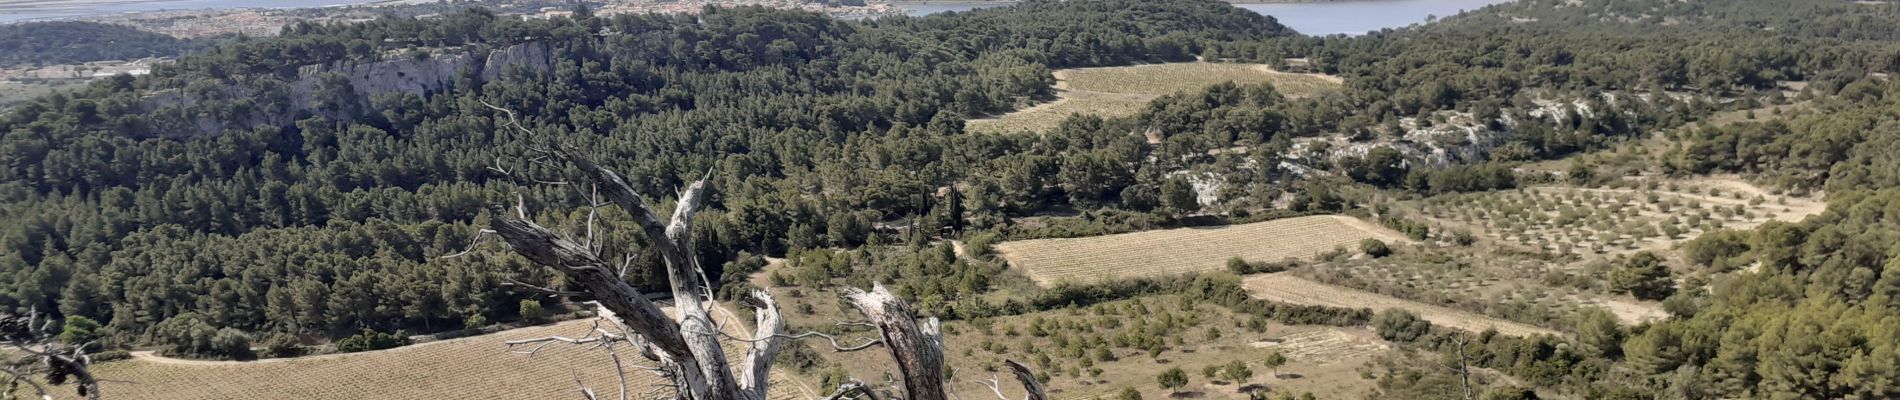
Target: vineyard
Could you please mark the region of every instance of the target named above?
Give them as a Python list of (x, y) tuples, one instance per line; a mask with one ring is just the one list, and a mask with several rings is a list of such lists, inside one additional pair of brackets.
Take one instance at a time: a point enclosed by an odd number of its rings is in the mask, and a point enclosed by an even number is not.
[[(1278, 325), (1261, 319), (1236, 315), (1218, 305), (1184, 301), (1179, 296), (1153, 296), (1072, 309), (955, 323), (947, 330), (946, 343), (952, 368), (982, 379), (1005, 358), (1016, 358), (1051, 376), (1048, 386), (1056, 398), (1106, 397), (1125, 387), (1136, 388), (1155, 398), (1168, 398), (1152, 384), (1155, 373), (1175, 366), (1198, 373), (1202, 368), (1240, 361), (1257, 372), (1251, 382), (1272, 382), (1262, 361), (1277, 350), (1291, 359), (1281, 370), (1306, 375), (1297, 386), (1268, 384), (1285, 394), (1311, 390), (1328, 398), (1348, 398), (1354, 389), (1327, 386), (1321, 382), (1352, 383), (1360, 378), (1348, 369), (1388, 349), (1375, 341), (1339, 332), (1338, 328)], [(1189, 383), (1212, 398), (1232, 398), (1233, 381), (1222, 385), (1197, 376)], [(962, 390), (982, 392), (983, 387), (966, 378)]]
[[(111, 399), (172, 400), (197, 399), (447, 399), (494, 398), (498, 392), (521, 398), (581, 398), (577, 380), (605, 396), (618, 396), (614, 365), (609, 353), (600, 349), (555, 345), (531, 355), (511, 353), (503, 343), (509, 340), (554, 336), (580, 337), (592, 330), (592, 320), (577, 320), (557, 324), (517, 329), (488, 335), (440, 341), (380, 351), (265, 362), (235, 363), (179, 363), (142, 358), (104, 363), (93, 369), (106, 382), (102, 391)], [(630, 368), (626, 372), (630, 397), (647, 398), (644, 394), (666, 383), (648, 371)], [(816, 397), (808, 388), (775, 374), (773, 399), (803, 399)], [(621, 357), (631, 362), (640, 358), (628, 352)], [(69, 396), (74, 392), (63, 387), (57, 393)], [(732, 348), (728, 355), (736, 355), (743, 348)]]
[(1319, 365), (1333, 364), (1385, 351), (1391, 347), (1380, 340), (1333, 329), (1318, 329), (1253, 343), (1253, 347), (1280, 352), (1291, 360)]
[(1344, 216), (1308, 216), (1232, 226), (1162, 230), (1083, 238), (1047, 239), (1008, 242), (997, 245), (997, 250), (1011, 263), (1042, 286), (1063, 282), (1085, 283), (1118, 278), (1171, 275), (1220, 270), (1227, 259), (1237, 256), (1249, 261), (1273, 262), (1293, 258), (1304, 258), (1355, 245), (1364, 239), (1375, 238), (1391, 242), (1405, 241), (1402, 235)]
[(1502, 334), (1516, 336), (1528, 336), (1542, 334), (1558, 335), (1557, 331), (1442, 307), (1429, 305), (1358, 290), (1332, 286), (1286, 274), (1263, 274), (1247, 277), (1244, 284), (1255, 296), (1267, 300), (1297, 304), (1357, 308), (1370, 308), (1376, 311), (1395, 308), (1410, 311), (1437, 325), (1474, 332), (1495, 328)]
[(1482, 256), (1464, 248), (1443, 248), (1418, 251), (1385, 258), (1348, 260), (1316, 264), (1286, 272), (1311, 281), (1495, 317), (1547, 326), (1564, 326), (1576, 312), (1588, 307), (1607, 308), (1629, 324), (1665, 318), (1667, 314), (1652, 304), (1635, 303), (1609, 293), (1587, 268), (1603, 264), (1578, 264), (1570, 258), (1511, 251), (1486, 251)]
[(1645, 250), (1661, 250), (1714, 229), (1748, 229), (1770, 220), (1793, 221), (1818, 212), (1825, 206), (1817, 199), (1770, 194), (1738, 182), (1705, 180), (1701, 181), (1637, 182), (1602, 188), (1540, 187), (1494, 192), (1457, 194), (1424, 199), (1421, 209), (1428, 217), (1480, 229), (1491, 239), (1543, 251), (1578, 255), (1625, 254)]
[(1337, 89), (1341, 84), (1337, 78), (1322, 75), (1285, 73), (1274, 71), (1263, 65), (1215, 63), (1173, 63), (1115, 67), (1070, 69), (1055, 71), (1057, 100), (996, 117), (970, 120), (967, 126), (970, 132), (1009, 133), (1038, 132), (1050, 130), (1074, 113), (1113, 117), (1137, 114), (1149, 101), (1163, 95), (1204, 88), (1217, 83), (1232, 82), (1244, 84), (1272, 83), (1278, 91), (1290, 97), (1306, 96), (1323, 91)]

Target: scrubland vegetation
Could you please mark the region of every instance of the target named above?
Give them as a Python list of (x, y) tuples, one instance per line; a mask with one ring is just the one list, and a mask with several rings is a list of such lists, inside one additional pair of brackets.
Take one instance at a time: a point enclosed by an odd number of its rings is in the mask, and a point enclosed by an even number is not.
[[(461, 341), (390, 348), (402, 335), (537, 320), (583, 296), (548, 296), (525, 286), (571, 289), (574, 284), (511, 253), (466, 250), (502, 206), (524, 202), (525, 217), (570, 233), (598, 232), (600, 259), (625, 261), (625, 281), (653, 291), (667, 282), (658, 252), (617, 207), (594, 208), (590, 191), (523, 178), (570, 171), (536, 161), (532, 148), (553, 141), (574, 144), (628, 175), (632, 191), (661, 194), (705, 175), (715, 188), (690, 240), (719, 299), (737, 302), (757, 287), (777, 295), (794, 327), (861, 341), (875, 333), (842, 320), (839, 288), (881, 285), (944, 324), (951, 385), (972, 396), (1002, 359), (1025, 361), (1059, 398), (1315, 396), (1330, 398), (1896, 398), (1900, 273), (1893, 244), (1900, 235), (1900, 84), (1895, 5), (1824, 1), (1518, 0), (1412, 28), (1355, 36), (1301, 37), (1260, 16), (1214, 1), (1045, 1), (952, 15), (845, 22), (813, 14), (748, 8), (710, 9), (696, 17), (629, 15), (520, 20), (479, 11), (288, 29), (281, 37), (239, 40), (153, 72), (30, 101), (0, 115), (0, 216), (0, 312), (47, 312), (67, 345), (211, 359), (290, 353), (294, 341), (368, 352), (235, 365), (161, 365), (139, 358), (95, 364), (102, 377), (152, 384), (108, 389), (137, 398), (394, 397), (414, 391), (535, 396), (573, 388), (570, 370), (600, 371), (599, 352), (542, 363), (478, 343), (546, 331), (529, 328)], [(464, 74), (444, 90), (366, 94), (340, 74), (309, 81), (315, 103), (295, 105), (289, 89), (304, 65), (371, 62), (393, 54), (418, 63), (456, 52), (484, 55), (522, 45), (547, 46), (547, 66)], [(970, 117), (1002, 115), (1053, 96), (1059, 69), (1069, 90), (1125, 90), (1154, 97), (1126, 114), (1066, 117), (1022, 135), (971, 134)], [(779, 372), (808, 398), (890, 369), (882, 353), (837, 353), (817, 341), (792, 343)], [(1135, 68), (1237, 68), (1249, 63), (1340, 77), (1337, 89), (1206, 72), (1198, 88), (1133, 77)], [(411, 371), (449, 372), (472, 381), (416, 379)]]

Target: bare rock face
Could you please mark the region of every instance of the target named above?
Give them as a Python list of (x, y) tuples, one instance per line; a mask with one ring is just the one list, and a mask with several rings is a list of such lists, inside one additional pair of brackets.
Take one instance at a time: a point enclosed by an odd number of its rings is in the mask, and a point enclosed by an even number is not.
[(427, 95), (452, 89), (458, 77), (466, 73), (481, 77), (477, 84), (500, 78), (506, 72), (517, 69), (539, 72), (549, 70), (552, 64), (548, 45), (543, 42), (532, 42), (494, 50), (485, 55), (469, 53), (447, 54), (354, 63), (339, 62), (305, 66), (299, 69), (299, 79), (292, 84), (294, 97), (300, 105), (310, 104), (319, 81), (325, 73), (337, 73), (347, 78), (355, 93), (366, 98), (395, 93)]
[[(270, 81), (277, 83), (229, 85), (223, 89), (185, 91), (176, 89), (158, 91), (145, 96), (142, 106), (147, 112), (159, 115), (198, 115), (189, 121), (154, 121), (151, 132), (138, 132), (134, 134), (179, 138), (216, 135), (227, 129), (248, 129), (262, 125), (288, 126), (300, 112), (318, 112), (314, 106), (330, 99), (319, 99), (322, 83), (326, 77), (341, 76), (347, 80), (356, 102), (367, 105), (369, 99), (388, 94), (411, 94), (425, 97), (455, 89), (459, 80), (477, 85), (506, 76), (513, 71), (541, 72), (551, 70), (553, 63), (549, 44), (543, 42), (531, 42), (493, 50), (483, 54), (474, 50), (392, 58), (373, 61), (341, 61), (299, 67), (295, 80), (286, 82), (269, 79), (238, 79), (242, 82)], [(209, 99), (231, 100), (243, 98), (281, 99), (288, 109), (253, 109), (251, 115), (217, 121), (195, 111), (198, 100)]]
[(366, 97), (391, 93), (428, 94), (451, 86), (458, 72), (471, 65), (468, 54), (452, 54), (418, 59), (410, 58), (360, 63), (337, 62), (326, 64), (304, 66), (299, 69), (299, 78), (293, 85), (299, 98), (310, 97), (323, 73), (337, 73), (347, 78), (355, 92)]
[(510, 70), (520, 68), (536, 72), (543, 72), (551, 69), (552, 64), (549, 46), (543, 42), (534, 42), (492, 51), (484, 62), (481, 72), (481, 77), (484, 82), (497, 79)]

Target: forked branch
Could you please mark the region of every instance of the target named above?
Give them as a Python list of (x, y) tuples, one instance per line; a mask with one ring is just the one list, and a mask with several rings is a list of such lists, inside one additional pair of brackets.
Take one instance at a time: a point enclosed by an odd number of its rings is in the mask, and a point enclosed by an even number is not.
[[(943, 339), (936, 318), (918, 319), (908, 305), (881, 285), (868, 292), (847, 288), (844, 296), (868, 317), (870, 325), (878, 328), (882, 339), (857, 346), (843, 346), (824, 334), (788, 334), (775, 300), (763, 290), (752, 294), (758, 302), (755, 333), (739, 370), (730, 367), (719, 339), (727, 336), (709, 313), (710, 287), (693, 245), (692, 220), (707, 200), (711, 170), (679, 192), (675, 208), (665, 223), (624, 177), (601, 165), (576, 147), (554, 141), (552, 148), (536, 149), (541, 155), (530, 162), (562, 169), (570, 165), (579, 171), (579, 183), (587, 183), (609, 202), (628, 212), (653, 247), (663, 256), (677, 316), (671, 317), (622, 279), (626, 264), (617, 269), (598, 256), (601, 244), (593, 240), (594, 210), (589, 211), (587, 243), (576, 243), (532, 221), (523, 205), (494, 219), (489, 229), (527, 260), (559, 271), (599, 303), (602, 319), (620, 326), (627, 334), (615, 335), (600, 331), (583, 338), (547, 338), (534, 342), (511, 343), (511, 346), (554, 343), (607, 346), (626, 340), (642, 350), (645, 357), (660, 364), (656, 371), (674, 381), (675, 398), (701, 400), (764, 400), (772, 363), (785, 341), (811, 336), (825, 336), (837, 349), (864, 349), (881, 343), (889, 349), (900, 370), (906, 398), (913, 400), (947, 400), (944, 372)], [(876, 398), (874, 390), (853, 380), (826, 399)], [(1042, 390), (1024, 366), (1012, 362), (1011, 367), (1030, 395), (1028, 400), (1044, 400)], [(507, 115), (507, 126), (527, 135), (534, 134), (516, 121), (514, 112), (489, 105)], [(521, 284), (545, 292), (560, 292), (551, 288)], [(601, 203), (590, 194), (590, 209)], [(584, 390), (586, 398), (598, 396), (592, 390)]]

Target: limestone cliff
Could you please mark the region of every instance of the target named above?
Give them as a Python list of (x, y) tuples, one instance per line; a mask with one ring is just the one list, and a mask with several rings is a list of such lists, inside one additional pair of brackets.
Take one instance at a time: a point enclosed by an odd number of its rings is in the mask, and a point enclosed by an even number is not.
[[(367, 104), (369, 99), (388, 94), (410, 94), (427, 96), (454, 90), (460, 77), (470, 76), (474, 85), (505, 77), (509, 71), (522, 70), (533, 72), (548, 71), (554, 63), (549, 46), (546, 42), (530, 42), (484, 52), (472, 49), (393, 57), (372, 61), (340, 61), (299, 67), (293, 81), (236, 78), (232, 81), (241, 82), (219, 90), (162, 90), (145, 96), (142, 106), (147, 112), (161, 119), (167, 116), (186, 118), (190, 120), (154, 121), (153, 132), (142, 132), (146, 134), (173, 137), (215, 135), (226, 129), (247, 129), (259, 125), (289, 125), (298, 114), (319, 113), (315, 106), (331, 99), (318, 98), (337, 92), (321, 90), (326, 78), (336, 75), (346, 79), (356, 99), (340, 99)], [(201, 100), (232, 100), (249, 98), (259, 103), (287, 105), (279, 108), (252, 107), (242, 113), (207, 112), (198, 106)], [(223, 115), (216, 120), (209, 115)]]

